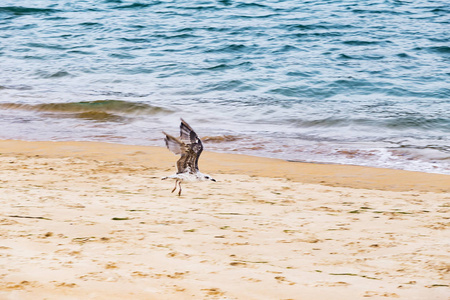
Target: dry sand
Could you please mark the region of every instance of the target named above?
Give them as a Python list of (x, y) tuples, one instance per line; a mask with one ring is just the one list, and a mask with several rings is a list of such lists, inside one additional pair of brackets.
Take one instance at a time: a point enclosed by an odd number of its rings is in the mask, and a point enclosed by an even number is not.
[(247, 156), (205, 153), (200, 163), (203, 171), (214, 176), (219, 181), (184, 185), (182, 197), (170, 194), (174, 182), (160, 181), (161, 177), (173, 173), (176, 157), (163, 148), (130, 146), (100, 143), (0, 141), (0, 299), (347, 299), (450, 299), (450, 176), (350, 166), (304, 164)]

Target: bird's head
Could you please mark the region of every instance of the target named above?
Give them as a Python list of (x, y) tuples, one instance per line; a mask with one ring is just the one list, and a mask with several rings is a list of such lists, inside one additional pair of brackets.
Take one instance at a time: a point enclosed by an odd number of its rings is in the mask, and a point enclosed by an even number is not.
[(206, 174), (203, 174), (203, 179), (206, 180), (210, 180), (214, 182), (216, 182), (216, 180), (210, 176)]

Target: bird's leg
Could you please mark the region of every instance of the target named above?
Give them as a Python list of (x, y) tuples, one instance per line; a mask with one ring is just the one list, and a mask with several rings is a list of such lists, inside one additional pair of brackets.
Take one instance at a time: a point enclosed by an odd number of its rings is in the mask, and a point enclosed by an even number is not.
[(177, 188), (177, 184), (179, 180), (177, 179), (176, 178), (175, 185), (175, 186), (171, 192), (173, 193), (176, 189)]
[(181, 181), (179, 181), (179, 191), (178, 196), (181, 196), (182, 189), (181, 186)]

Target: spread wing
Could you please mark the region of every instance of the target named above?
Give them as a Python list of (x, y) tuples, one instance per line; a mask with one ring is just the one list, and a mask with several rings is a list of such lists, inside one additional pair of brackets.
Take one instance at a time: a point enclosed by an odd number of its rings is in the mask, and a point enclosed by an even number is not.
[(181, 118), (180, 131), (180, 139), (187, 144), (188, 148), (189, 148), (187, 161), (187, 165), (191, 167), (191, 170), (199, 171), (198, 165), (198, 161), (201, 154), (203, 150), (203, 146), (201, 140), (189, 124)]
[(191, 144), (201, 142), (197, 135), (190, 125), (182, 119), (181, 118), (180, 131), (180, 140), (188, 144)]
[(177, 172), (182, 173), (186, 172), (193, 173), (199, 171), (198, 164), (199, 157), (203, 150), (203, 146), (201, 141), (198, 137), (194, 130), (181, 118), (180, 133), (180, 138), (178, 139), (168, 134), (164, 133), (166, 136), (165, 140), (167, 148), (171, 151), (177, 155), (181, 155), (180, 159), (177, 162)]
[(186, 146), (183, 142), (176, 138), (164, 132), (162, 132), (166, 135), (165, 140), (166, 145), (168, 149), (172, 152), (177, 155), (181, 155), (182, 153), (186, 152)]

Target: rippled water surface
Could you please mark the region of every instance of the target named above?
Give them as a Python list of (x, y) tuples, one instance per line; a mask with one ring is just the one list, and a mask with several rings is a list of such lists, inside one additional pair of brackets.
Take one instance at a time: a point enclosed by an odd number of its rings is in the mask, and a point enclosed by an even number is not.
[(147, 145), (163, 145), (162, 130), (176, 134), (180, 116), (187, 120), (204, 139), (207, 150), (242, 153), (302, 161), (345, 163), (450, 174), (450, 5), (444, 0), (390, 1), (280, 1), (197, 1), (138, 1), (110, 0), (104, 1), (2, 0), (0, 7), (0, 138), (35, 140), (85, 140)]

